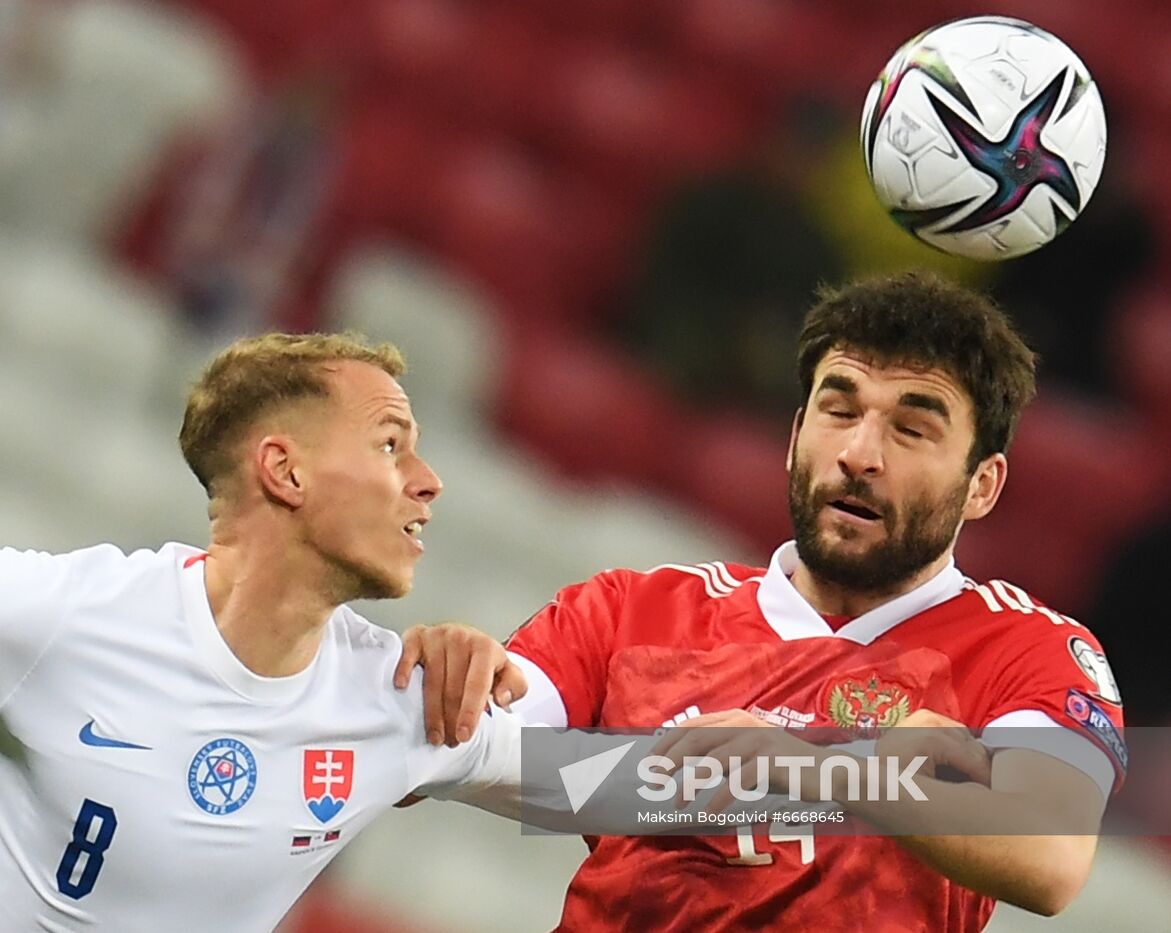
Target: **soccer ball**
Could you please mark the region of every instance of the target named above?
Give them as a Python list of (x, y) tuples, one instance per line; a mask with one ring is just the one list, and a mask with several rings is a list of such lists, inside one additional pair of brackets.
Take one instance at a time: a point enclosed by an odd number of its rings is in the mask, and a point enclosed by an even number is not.
[(1106, 136), (1105, 114), (1098, 88), (1080, 59), (1060, 39), (1025, 21), (984, 15), (942, 24), (914, 37), (897, 51), (869, 90), (862, 117), (861, 140), (866, 167), (879, 199), (897, 223), (925, 242), (946, 252), (980, 260), (1000, 260), (1022, 255), (1049, 242), (1069, 226), (1088, 202), (1104, 167)]

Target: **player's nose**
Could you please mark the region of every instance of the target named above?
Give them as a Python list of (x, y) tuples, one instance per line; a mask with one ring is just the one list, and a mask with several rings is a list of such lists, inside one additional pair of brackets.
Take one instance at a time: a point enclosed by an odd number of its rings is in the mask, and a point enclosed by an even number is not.
[(438, 498), (443, 489), (443, 483), (441, 479), (431, 466), (422, 457), (415, 457), (416, 467), (415, 474), (412, 478), (408, 491), (413, 498), (429, 503)]
[(846, 475), (853, 476), (865, 475), (870, 476), (880, 476), (884, 469), (882, 426), (875, 417), (864, 417), (859, 419), (847, 436), (837, 458), (839, 466)]

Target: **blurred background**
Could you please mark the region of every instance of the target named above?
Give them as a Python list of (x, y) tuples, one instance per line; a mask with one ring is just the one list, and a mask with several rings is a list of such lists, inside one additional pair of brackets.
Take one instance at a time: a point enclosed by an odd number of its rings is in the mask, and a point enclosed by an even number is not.
[[(204, 501), (175, 444), (187, 383), (210, 353), (237, 335), (255, 331), (353, 328), (401, 344), (412, 367), (405, 382), (426, 435), (422, 450), (446, 481), (415, 592), (405, 603), (359, 607), (383, 625), (457, 618), (504, 637), (562, 586), (608, 567), (720, 559), (761, 563), (788, 534), (783, 455), (798, 389), (790, 363), (796, 331), (818, 281), (925, 265), (992, 290), (1044, 356), (1041, 395), (1023, 419), (1006, 494), (993, 516), (965, 529), (958, 555), (970, 576), (1007, 578), (1094, 628), (1111, 654), (1132, 723), (1171, 725), (1171, 698), (1160, 671), (1171, 641), (1154, 596), (1171, 558), (1171, 182), (1171, 8), (1158, 0), (956, 3), (936, 0), (305, 0), (0, 0), (0, 542), (59, 551), (110, 539), (125, 548), (207, 540)], [(1108, 112), (1109, 138), (1104, 179), (1081, 219), (1056, 242), (1031, 256), (990, 267), (958, 262), (917, 244), (880, 211), (866, 180), (855, 136), (866, 89), (899, 43), (940, 20), (982, 12), (1021, 16), (1065, 38), (1097, 77)], [(516, 826), (431, 801), (388, 816), (347, 849), (284, 925), (288, 933), (547, 930), (555, 925), (567, 880), (586, 851), (578, 839), (521, 837)], [(1045, 924), (1001, 907), (992, 929), (1169, 930), (1171, 851), (1157, 840), (1105, 840), (1089, 889), (1067, 915)]]

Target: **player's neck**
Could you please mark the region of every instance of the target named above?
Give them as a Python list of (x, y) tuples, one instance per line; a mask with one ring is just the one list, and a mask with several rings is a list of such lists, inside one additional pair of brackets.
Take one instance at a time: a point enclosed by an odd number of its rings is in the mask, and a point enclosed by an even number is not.
[(243, 546), (240, 538), (216, 540), (214, 533), (205, 564), (205, 584), (212, 614), (221, 636), (240, 662), (255, 674), (267, 677), (291, 676), (303, 670), (314, 660), (327, 622), (336, 605), (321, 595), (326, 589), (319, 585), (314, 568), (290, 555), (291, 549), (249, 543)]
[(952, 556), (950, 549), (941, 556), (908, 579), (890, 588), (872, 591), (862, 591), (816, 577), (804, 563), (799, 561), (790, 579), (795, 590), (820, 614), (856, 618), (917, 588), (931, 579), (946, 567)]

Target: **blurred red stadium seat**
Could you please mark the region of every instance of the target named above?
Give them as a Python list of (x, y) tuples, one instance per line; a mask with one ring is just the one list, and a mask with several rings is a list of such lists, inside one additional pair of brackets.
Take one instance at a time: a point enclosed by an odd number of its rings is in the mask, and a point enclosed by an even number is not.
[(693, 507), (704, 511), (742, 533), (765, 555), (792, 535), (787, 504), (787, 438), (784, 426), (731, 415), (703, 412), (693, 416), (689, 422), (675, 426), (672, 446), (665, 452), (662, 467), (669, 471), (664, 485)]
[(767, 108), (775, 108), (793, 88), (802, 85), (801, 74), (809, 75), (808, 66), (817, 49), (824, 47), (828, 21), (811, 6), (791, 0), (684, 0), (673, 18), (674, 42), (682, 59), (708, 68), (711, 73), (737, 85), (742, 91)]
[(549, 134), (558, 124), (554, 95), (549, 93), (549, 81), (566, 40), (562, 34), (532, 19), (526, 11), (504, 4), (490, 4), (477, 8), (474, 39), (461, 61), (452, 65), (463, 84), (461, 104), (465, 117), (479, 125), (490, 126), (497, 132), (510, 132), (527, 141), (536, 141)]
[(676, 14), (677, 0), (560, 0), (551, 3), (547, 0), (494, 0), (496, 5), (508, 8), (532, 21), (545, 23), (561, 32), (577, 36), (599, 36), (648, 47), (658, 43)]
[(466, 5), (450, 0), (386, 0), (375, 7), (371, 20), (371, 31), (365, 42), (372, 65), (379, 70), (379, 76), (393, 87), (416, 85), (431, 89), (439, 85), (459, 86), (460, 81), (459, 64), (480, 41), (471, 11)]
[(610, 191), (579, 173), (570, 173), (501, 135), (459, 139), (437, 158), (431, 211), (439, 248), (462, 269), (495, 292), (504, 310), (520, 313), (526, 309), (545, 322), (564, 315), (577, 321), (601, 308), (626, 273), (629, 244), (639, 224)]
[(557, 188), (554, 174), (525, 150), (502, 137), (483, 137), (460, 141), (443, 152), (438, 168), (439, 176), (433, 205), (440, 249), (464, 271), (493, 290), (507, 306), (538, 306), (545, 302), (552, 309), (561, 306), (557, 299), (565, 290), (561, 266), (573, 233), (563, 228), (555, 208)]
[(244, 50), (255, 77), (263, 83), (278, 82), (295, 69), (330, 62), (336, 65), (354, 48), (355, 27), (363, 24), (367, 8), (373, 0), (349, 0), (347, 15), (339, 16), (336, 0), (301, 0), (283, 5), (278, 16), (270, 4), (242, 2), (238, 0), (184, 0), (185, 5), (198, 11), (235, 38)]
[(1171, 285), (1149, 287), (1134, 295), (1116, 316), (1111, 353), (1115, 377), (1129, 401), (1135, 405), (1140, 414), (1150, 419), (1154, 427), (1165, 440), (1171, 440), (1171, 312)]
[(716, 86), (711, 86), (655, 56), (610, 43), (583, 43), (568, 51), (549, 83), (549, 93), (560, 96), (555, 106), (562, 123), (559, 134), (560, 143), (577, 154), (583, 168), (607, 180), (613, 187), (632, 191), (665, 189), (684, 176), (721, 166), (743, 153), (754, 137), (755, 129), (748, 107)]
[(338, 155), (338, 209), (345, 218), (345, 225), (356, 230), (390, 230), (424, 240), (433, 239), (436, 233), (434, 203), (440, 186), (439, 159), (446, 143), (443, 133), (423, 114), (398, 102), (366, 96), (352, 102), (345, 120)]
[(1068, 613), (1083, 613), (1093, 595), (1103, 559), (1120, 540), (1171, 501), (1166, 467), (1142, 421), (1113, 408), (1063, 397), (1047, 386), (1039, 399), (1026, 411), (1009, 456), (1009, 477), (1000, 505), (989, 517), (965, 526), (959, 550), (962, 568), (975, 577), (995, 576), (1008, 579)]
[(497, 425), (565, 473), (589, 479), (622, 479), (632, 482), (657, 484), (664, 461), (675, 450), (680, 458), (689, 456), (692, 445), (681, 429), (683, 418), (677, 401), (636, 364), (595, 343), (551, 329), (524, 328), (516, 335), (496, 405)]

